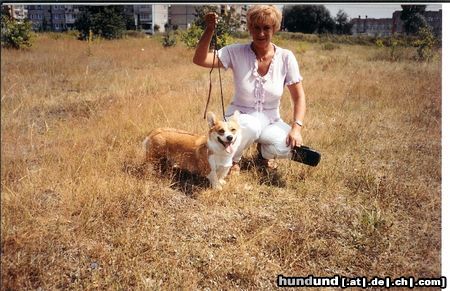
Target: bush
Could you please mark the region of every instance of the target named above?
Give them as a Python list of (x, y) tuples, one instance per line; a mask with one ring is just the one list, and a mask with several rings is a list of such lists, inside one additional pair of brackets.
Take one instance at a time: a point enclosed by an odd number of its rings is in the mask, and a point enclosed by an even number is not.
[(80, 33), (78, 30), (72, 29), (74, 30), (69, 30), (66, 32), (69, 37), (70, 35), (70, 38), (74, 38), (77, 39), (79, 37)]
[(434, 54), (433, 49), (436, 43), (436, 40), (431, 30), (428, 26), (424, 26), (426, 27), (421, 27), (418, 34), (418, 38), (417, 40), (413, 42), (413, 46), (417, 47), (417, 59), (420, 61), (427, 61), (431, 60)]
[(322, 45), (322, 47), (323, 50), (329, 50), (329, 51), (340, 48), (340, 46), (330, 42), (328, 42)]
[(377, 39), (375, 43), (378, 48), (382, 48), (384, 47), (384, 43), (382, 39)]
[(19, 22), (5, 14), (2, 13), (1, 20), (1, 46), (8, 48), (20, 49), (30, 47), (32, 46), (32, 25), (30, 21), (26, 20), (23, 22)]
[(203, 31), (201, 27), (194, 24), (193, 24), (190, 28), (185, 31), (181, 33), (181, 39), (185, 45), (189, 48), (195, 48), (203, 32)]
[[(193, 24), (189, 29), (181, 33), (181, 39), (185, 44), (188, 48), (196, 48), (201, 36), (203, 33), (203, 29), (199, 26)], [(211, 47), (215, 46), (214, 45), (214, 41), (217, 40), (216, 48), (219, 49), (223, 47), (232, 43), (233, 39), (231, 35), (227, 33), (222, 33), (222, 35), (217, 37), (213, 36), (213, 38), (211, 42)]]
[(125, 37), (138, 38), (146, 38), (147, 36), (144, 32), (140, 31), (133, 30), (129, 30), (124, 33)]
[(171, 47), (176, 45), (176, 37), (173, 31), (167, 30), (169, 31), (166, 31), (161, 41), (162, 41), (162, 43), (163, 47), (168, 48), (166, 47)]

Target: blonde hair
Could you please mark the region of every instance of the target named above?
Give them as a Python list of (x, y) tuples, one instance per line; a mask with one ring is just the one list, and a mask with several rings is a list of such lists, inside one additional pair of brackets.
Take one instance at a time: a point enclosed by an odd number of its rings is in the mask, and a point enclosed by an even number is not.
[(254, 5), (248, 10), (247, 15), (247, 27), (249, 31), (252, 29), (255, 24), (269, 24), (274, 26), (274, 32), (280, 31), (282, 15), (279, 9), (272, 5)]

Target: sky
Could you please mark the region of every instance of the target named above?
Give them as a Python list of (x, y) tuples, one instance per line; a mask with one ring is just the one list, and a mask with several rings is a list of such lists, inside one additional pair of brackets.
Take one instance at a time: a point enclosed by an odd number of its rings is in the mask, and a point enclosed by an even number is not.
[[(343, 3), (339, 4), (323, 4), (330, 12), (331, 16), (335, 16), (341, 8), (350, 18), (358, 18), (360, 15), (362, 19), (367, 15), (368, 18), (391, 18), (393, 12), (397, 10), (401, 10), (401, 5), (392, 3), (366, 3), (362, 4), (358, 3)], [(442, 4), (426, 4), (427, 6), (426, 10), (433, 11), (437, 11), (442, 8)]]

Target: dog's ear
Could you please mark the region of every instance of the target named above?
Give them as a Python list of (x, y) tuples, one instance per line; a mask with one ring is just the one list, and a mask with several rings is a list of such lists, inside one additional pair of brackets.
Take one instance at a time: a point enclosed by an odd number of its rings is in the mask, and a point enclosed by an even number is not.
[(237, 110), (236, 110), (233, 115), (233, 119), (237, 122), (239, 122), (239, 120), (240, 112)]
[(212, 128), (216, 123), (217, 122), (215, 114), (212, 112), (208, 112), (207, 115), (207, 121), (210, 128)]

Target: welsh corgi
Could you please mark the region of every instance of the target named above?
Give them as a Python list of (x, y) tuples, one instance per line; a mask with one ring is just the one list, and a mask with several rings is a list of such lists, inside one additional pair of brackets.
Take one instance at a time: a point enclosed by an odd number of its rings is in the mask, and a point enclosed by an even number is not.
[(176, 129), (170, 128), (159, 128), (152, 131), (143, 141), (146, 161), (153, 162), (164, 158), (168, 160), (171, 165), (204, 176), (209, 180), (211, 187), (220, 190), (225, 183), (224, 179), (228, 173), (232, 165), (232, 159), (241, 141), (241, 131), (238, 120), (240, 111), (236, 111), (228, 121), (222, 121), (217, 119), (214, 113), (208, 111), (207, 120), (209, 127), (209, 131), (207, 135), (199, 135)]

